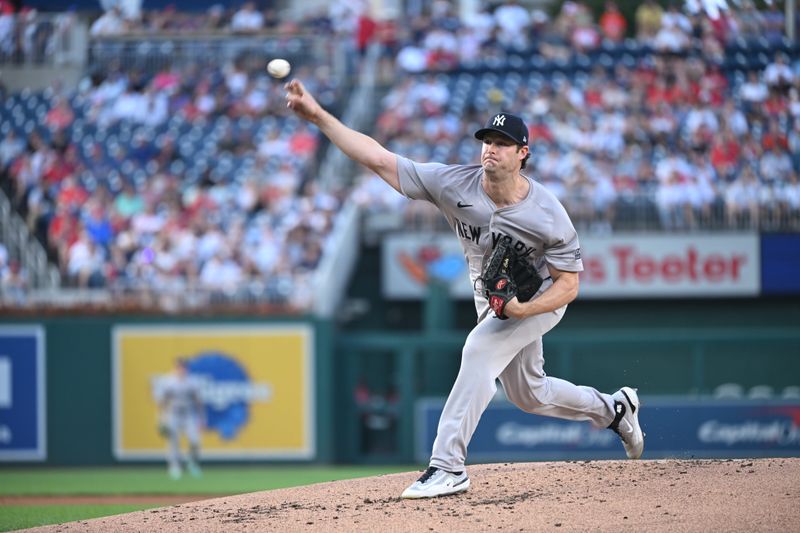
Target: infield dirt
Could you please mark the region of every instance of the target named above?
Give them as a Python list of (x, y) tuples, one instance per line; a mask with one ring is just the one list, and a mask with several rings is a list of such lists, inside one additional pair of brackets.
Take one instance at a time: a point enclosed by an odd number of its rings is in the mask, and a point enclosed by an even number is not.
[(607, 461), (519, 463), (504, 463), (468, 466), (472, 487), (464, 494), (427, 500), (402, 500), (397, 496), (421, 474), (412, 472), (216, 498), (102, 518), (25, 530), (31, 532), (187, 532), (285, 531), (340, 532), (367, 531), (391, 532), (432, 531), (437, 532), (526, 531), (735, 532), (781, 532), (800, 531), (800, 458), (773, 458), (765, 459)]

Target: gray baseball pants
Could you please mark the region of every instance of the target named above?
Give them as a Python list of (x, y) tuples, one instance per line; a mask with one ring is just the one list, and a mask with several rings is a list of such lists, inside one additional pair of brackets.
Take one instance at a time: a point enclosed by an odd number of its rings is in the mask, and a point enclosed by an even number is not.
[(468, 444), (478, 424), (480, 418), (496, 391), (496, 378), (500, 381), (508, 399), (522, 410), (531, 413), (578, 421), (589, 421), (597, 427), (607, 427), (614, 419), (612, 397), (588, 386), (578, 386), (564, 380), (547, 376), (543, 368), (544, 362), (542, 336), (560, 321), (566, 310), (565, 306), (555, 311), (518, 320), (499, 320), (490, 314), (485, 316), (470, 333), (465, 343), (458, 375), (441, 414), (431, 456), (430, 465), (455, 473), (464, 469)]

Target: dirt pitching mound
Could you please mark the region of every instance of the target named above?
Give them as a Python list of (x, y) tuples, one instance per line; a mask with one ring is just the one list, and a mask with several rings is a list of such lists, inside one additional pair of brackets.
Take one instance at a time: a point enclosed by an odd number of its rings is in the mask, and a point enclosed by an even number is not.
[(419, 476), (419, 471), (218, 498), (91, 520), (50, 526), (28, 531), (132, 532), (151, 531), (172, 532), (301, 531), (338, 532), (369, 531), (387, 532), (406, 531), (464, 532), (473, 531), (574, 531), (687, 532), (730, 531), (755, 532), (796, 531), (800, 522), (800, 458), (778, 459), (604, 461), (471, 465), (468, 470), (472, 486), (465, 494), (426, 500), (401, 500), (398, 494)]

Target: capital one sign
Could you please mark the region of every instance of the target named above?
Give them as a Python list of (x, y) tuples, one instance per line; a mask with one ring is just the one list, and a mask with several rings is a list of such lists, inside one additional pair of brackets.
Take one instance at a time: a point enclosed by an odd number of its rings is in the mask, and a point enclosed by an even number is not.
[(648, 297), (737, 296), (758, 294), (760, 287), (760, 263), (758, 234), (704, 235), (649, 235), (624, 234), (607, 237), (587, 237), (581, 239), (584, 271), (581, 275), (581, 295), (591, 297)]

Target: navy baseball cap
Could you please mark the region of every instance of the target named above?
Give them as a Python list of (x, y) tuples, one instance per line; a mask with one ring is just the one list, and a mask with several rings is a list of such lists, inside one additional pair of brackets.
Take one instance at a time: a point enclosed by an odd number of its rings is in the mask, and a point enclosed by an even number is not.
[(524, 121), (518, 116), (504, 112), (499, 112), (491, 117), (487, 122), (485, 127), (476, 131), (474, 135), (477, 139), (482, 140), (487, 133), (494, 131), (502, 134), (510, 138), (520, 145), (528, 145), (528, 129)]

